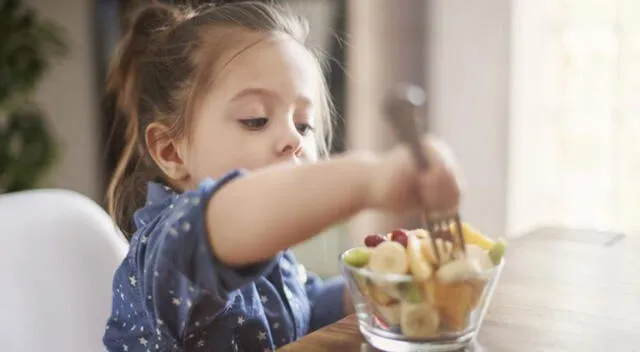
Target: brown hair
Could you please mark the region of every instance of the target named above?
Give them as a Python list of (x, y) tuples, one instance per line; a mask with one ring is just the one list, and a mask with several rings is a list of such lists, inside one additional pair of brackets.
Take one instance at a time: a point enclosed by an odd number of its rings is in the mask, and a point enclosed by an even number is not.
[[(176, 7), (154, 3), (139, 9), (120, 44), (118, 53), (109, 70), (107, 81), (107, 92), (115, 97), (117, 108), (117, 116), (126, 120), (126, 143), (109, 185), (107, 193), (108, 211), (120, 229), (129, 237), (134, 230), (132, 218), (134, 211), (144, 205), (147, 181), (165, 178), (163, 174), (149, 155), (145, 144), (144, 131), (150, 123), (155, 121), (163, 123), (169, 127), (168, 139), (183, 136), (188, 126), (189, 116), (198, 97), (196, 93), (206, 91), (205, 87), (211, 83), (213, 73), (211, 69), (225, 49), (232, 45), (233, 40), (229, 39), (225, 43), (223, 33), (216, 37), (216, 43), (211, 46), (214, 34), (225, 29), (240, 28), (255, 31), (284, 33), (305, 46), (308, 30), (307, 22), (293, 15), (282, 8), (256, 1), (243, 1), (214, 5), (205, 5), (197, 7)], [(316, 128), (316, 138), (321, 156), (327, 156), (331, 135), (331, 115), (332, 107), (326, 83), (322, 78), (320, 104), (321, 121)], [(320, 58), (314, 51), (308, 48), (316, 58)], [(318, 61), (318, 70), (323, 69)]]

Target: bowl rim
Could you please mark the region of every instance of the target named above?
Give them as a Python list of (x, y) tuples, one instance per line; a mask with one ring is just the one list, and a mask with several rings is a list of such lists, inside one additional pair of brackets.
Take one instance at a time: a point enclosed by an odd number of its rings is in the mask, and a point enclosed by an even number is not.
[[(362, 247), (353, 247), (342, 252), (339, 257), (341, 267), (355, 273), (378, 282), (401, 283), (411, 283), (420, 281), (422, 280), (416, 280), (412, 275), (406, 274), (385, 274), (375, 273), (365, 268), (360, 268), (347, 264), (344, 260), (344, 256), (349, 252)], [(499, 273), (506, 262), (504, 256), (503, 256), (498, 264), (493, 266), (491, 269), (480, 272), (479, 278), (489, 279)]]

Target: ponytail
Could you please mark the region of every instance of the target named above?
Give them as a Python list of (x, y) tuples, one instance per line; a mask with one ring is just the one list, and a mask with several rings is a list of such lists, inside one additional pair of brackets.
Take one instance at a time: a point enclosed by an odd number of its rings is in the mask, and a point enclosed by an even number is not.
[(172, 25), (177, 17), (173, 8), (158, 4), (152, 4), (140, 10), (133, 18), (132, 22), (119, 47), (117, 56), (109, 68), (107, 79), (107, 94), (115, 97), (116, 107), (116, 123), (122, 121), (126, 126), (124, 147), (108, 186), (107, 193), (107, 204), (108, 212), (129, 239), (134, 230), (132, 220), (133, 212), (144, 204), (145, 198), (144, 184), (157, 176), (157, 169), (149, 163), (146, 165), (140, 161), (144, 158), (144, 137), (141, 133), (140, 112), (140, 77), (141, 63), (152, 49), (153, 42), (162, 31)]

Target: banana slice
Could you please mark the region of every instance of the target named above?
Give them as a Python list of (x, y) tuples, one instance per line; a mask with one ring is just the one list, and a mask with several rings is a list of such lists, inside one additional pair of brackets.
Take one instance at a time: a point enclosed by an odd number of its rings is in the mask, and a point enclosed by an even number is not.
[(419, 303), (401, 302), (401, 315), (400, 319), (401, 331), (405, 336), (415, 338), (424, 338), (436, 336), (439, 324), (439, 317), (437, 312), (429, 303)]
[(406, 274), (409, 268), (407, 255), (403, 246), (397, 242), (389, 241), (385, 241), (373, 249), (370, 256), (368, 265), (370, 270), (375, 273), (396, 274)]
[(436, 273), (436, 276), (439, 281), (443, 283), (448, 283), (461, 281), (470, 278), (478, 277), (481, 272), (481, 268), (477, 261), (471, 258), (460, 259), (454, 260), (441, 266)]
[(427, 280), (431, 276), (433, 271), (431, 266), (423, 254), (420, 241), (415, 235), (409, 235), (407, 243), (407, 249), (406, 251), (409, 263), (410, 270), (415, 279), (422, 281)]
[(476, 245), (471, 244), (466, 246), (466, 253), (467, 257), (473, 259), (477, 261), (482, 271), (492, 269), (494, 265), (487, 253), (487, 251)]
[(420, 239), (422, 253), (425, 259), (432, 265), (437, 265), (437, 262), (434, 250), (433, 249), (432, 243), (430, 238)]
[(429, 237), (428, 233), (426, 230), (418, 228), (411, 231), (411, 233), (417, 237), (419, 239), (425, 239)]
[(448, 241), (445, 241), (439, 238), (437, 244), (438, 246), (441, 254), (442, 252), (444, 258), (441, 262), (445, 263), (449, 262), (453, 260), (454, 260), (454, 256), (453, 243)]
[[(440, 259), (440, 263), (446, 263), (450, 261), (455, 259), (455, 257), (452, 243), (448, 241), (443, 241), (440, 237), (434, 240), (438, 253)], [(430, 238), (420, 239), (422, 252), (427, 261), (434, 266), (438, 264), (437, 258), (434, 249), (433, 244)]]

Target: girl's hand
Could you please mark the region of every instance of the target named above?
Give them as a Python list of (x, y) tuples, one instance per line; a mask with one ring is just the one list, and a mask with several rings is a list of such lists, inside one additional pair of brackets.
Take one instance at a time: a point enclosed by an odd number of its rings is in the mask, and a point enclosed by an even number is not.
[(431, 212), (446, 213), (457, 211), (459, 205), (461, 193), (461, 176), (452, 153), (445, 143), (431, 136), (422, 139), (429, 163), (429, 167), (426, 171), (420, 172), (417, 167), (409, 148), (403, 144), (396, 147), (382, 157), (379, 164), (381, 168), (372, 175), (370, 187), (370, 206), (380, 209), (395, 212), (401, 212), (420, 207), (426, 209)]

